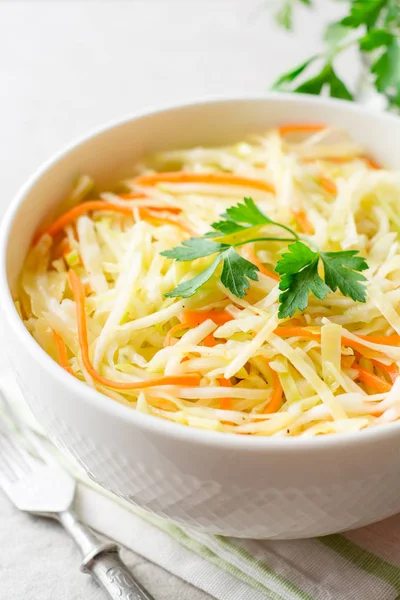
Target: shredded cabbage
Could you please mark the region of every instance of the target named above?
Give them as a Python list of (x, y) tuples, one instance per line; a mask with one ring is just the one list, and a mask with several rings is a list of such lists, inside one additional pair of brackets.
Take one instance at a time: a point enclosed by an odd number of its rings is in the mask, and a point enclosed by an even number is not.
[[(341, 131), (328, 127), (318, 132), (282, 136), (277, 128), (231, 146), (170, 151), (143, 159), (131, 178), (99, 196), (104, 202), (129, 211), (96, 210), (77, 216), (53, 237), (45, 233), (31, 248), (20, 276), (16, 307), (32, 337), (56, 360), (61, 362), (55, 335), (65, 344), (68, 360), (66, 367), (80, 380), (137, 411), (196, 428), (239, 434), (287, 437), (353, 432), (400, 419), (400, 379), (396, 379), (400, 363), (400, 267), (399, 230), (400, 174), (373, 168), (357, 143)], [(217, 272), (194, 296), (186, 299), (166, 298), (166, 292), (203, 271), (211, 261), (210, 257), (178, 263), (160, 255), (191, 235), (203, 235), (228, 207), (250, 195), (267, 216), (307, 235), (310, 242), (329, 252), (356, 248), (367, 261), (367, 303), (357, 303), (336, 291), (321, 301), (310, 295), (308, 309), (283, 322), (278, 320), (279, 283), (262, 272), (241, 300), (223, 286)], [(153, 185), (136, 182), (136, 177), (172, 170), (200, 174), (229, 174), (274, 185), (276, 194), (221, 180), (158, 181)], [(87, 371), (78, 338), (76, 306), (68, 281), (68, 270), (73, 268), (84, 285), (89, 356), (95, 371)], [(256, 242), (251, 249), (267, 271), (271, 272), (288, 245), (276, 242)], [(94, 182), (84, 174), (61, 206), (61, 215), (94, 194)], [(140, 390), (133, 383), (164, 376), (181, 377), (198, 373), (198, 384), (161, 384)], [(313, 233), (303, 231), (304, 223), (296, 215), (302, 213)], [(114, 388), (111, 382), (133, 384), (129, 389)], [(111, 381), (110, 385), (96, 378), (96, 373)]]

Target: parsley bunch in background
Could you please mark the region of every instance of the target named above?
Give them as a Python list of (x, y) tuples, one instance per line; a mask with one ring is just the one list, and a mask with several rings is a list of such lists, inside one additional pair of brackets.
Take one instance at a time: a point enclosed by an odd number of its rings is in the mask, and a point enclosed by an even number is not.
[[(278, 78), (272, 89), (319, 95), (328, 92), (330, 96), (349, 100), (353, 99), (355, 90), (348, 88), (341, 78), (335, 63), (338, 56), (349, 48), (357, 47), (361, 62), (369, 72), (369, 79), (376, 91), (386, 97), (388, 108), (400, 113), (400, 0), (336, 0), (347, 6), (348, 13), (342, 20), (329, 24), (324, 33), (324, 51), (311, 57), (301, 64)], [(318, 0), (281, 0), (282, 5), (276, 16), (278, 23), (289, 31), (293, 26), (293, 11), (296, 3), (303, 3), (311, 8)]]

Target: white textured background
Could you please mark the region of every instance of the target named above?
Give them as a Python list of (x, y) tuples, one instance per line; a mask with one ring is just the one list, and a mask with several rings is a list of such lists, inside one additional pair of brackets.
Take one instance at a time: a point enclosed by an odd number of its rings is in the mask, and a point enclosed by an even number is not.
[[(267, 0), (156, 0), (96, 1), (92, 0), (0, 1), (0, 216), (4, 212), (12, 196), (30, 173), (45, 159), (76, 136), (80, 136), (103, 122), (151, 106), (184, 101), (210, 96), (262, 94), (282, 70), (292, 67), (317, 49), (322, 23), (331, 20), (340, 10), (340, 4), (324, 0), (315, 0), (316, 9), (312, 12), (299, 8), (295, 36), (279, 31), (271, 20)], [(57, 525), (18, 514), (0, 494), (0, 598), (6, 600), (101, 600), (105, 595), (78, 569), (79, 557), (71, 542)], [(156, 600), (204, 600), (210, 598), (130, 552), (124, 556), (140, 581), (149, 588)], [(348, 80), (353, 78), (352, 65), (346, 65)]]

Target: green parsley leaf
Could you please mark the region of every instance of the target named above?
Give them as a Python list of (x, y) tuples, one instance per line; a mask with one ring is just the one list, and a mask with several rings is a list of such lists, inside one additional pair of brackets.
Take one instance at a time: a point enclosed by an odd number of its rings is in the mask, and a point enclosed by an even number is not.
[(308, 305), (309, 292), (311, 291), (318, 299), (323, 300), (329, 292), (329, 289), (318, 273), (318, 253), (317, 258), (307, 265), (303, 267), (301, 271), (292, 275), (285, 275), (280, 282), (279, 289), (284, 290), (279, 297), (280, 305), (278, 313), (278, 317), (282, 319), (293, 316), (297, 309), (303, 311)]
[(330, 96), (335, 98), (339, 98), (347, 100), (353, 100), (353, 96), (346, 86), (344, 82), (337, 76), (335, 72), (332, 67), (332, 71), (329, 84), (330, 86)]
[(195, 294), (201, 286), (205, 284), (212, 276), (216, 270), (220, 263), (223, 258), (223, 254), (219, 254), (213, 261), (206, 269), (196, 276), (185, 282), (180, 283), (179, 285), (169, 292), (164, 295), (167, 297), (179, 297), (186, 298), (191, 296)]
[[(218, 267), (222, 262), (221, 281), (231, 293), (240, 298), (244, 297), (250, 285), (250, 280), (258, 281), (258, 267), (238, 254), (235, 248), (253, 241), (288, 241), (289, 238), (270, 237), (242, 238), (239, 234), (257, 226), (272, 225), (285, 229), (293, 236), (289, 241), (295, 240), (277, 263), (275, 271), (281, 275), (279, 288), (282, 292), (279, 297), (280, 305), (278, 316), (283, 318), (292, 316), (296, 310), (304, 310), (307, 306), (310, 292), (322, 301), (331, 289), (334, 293), (338, 288), (344, 295), (365, 303), (366, 291), (362, 282), (366, 280), (360, 272), (368, 268), (365, 259), (359, 256), (357, 251), (321, 252), (313, 250), (300, 240), (297, 234), (285, 225), (271, 220), (259, 210), (251, 198), (246, 198), (244, 202), (230, 208), (221, 216), (225, 219), (214, 224), (216, 232), (210, 232), (201, 238), (191, 238), (175, 248), (162, 252), (162, 255), (180, 261), (188, 261), (217, 254), (209, 266), (190, 280), (180, 283), (177, 287), (165, 295), (169, 297), (190, 297), (215, 274)], [(230, 243), (222, 243), (210, 240), (210, 236), (218, 237), (222, 233), (236, 233), (235, 240)], [(317, 270), (322, 259), (324, 269), (324, 281)]]
[[(389, 108), (400, 113), (400, 0), (341, 0), (347, 6), (348, 14), (342, 19), (327, 26), (324, 33), (325, 50), (320, 54), (312, 57), (297, 67), (284, 74), (273, 84), (272, 89), (317, 95), (329, 92), (330, 96), (350, 100), (354, 99), (352, 93), (333, 66), (338, 56), (353, 46), (358, 46), (359, 60), (372, 76), (370, 79), (377, 92), (385, 96)], [(323, 62), (321, 70), (305, 80), (302, 75), (316, 58), (321, 58)], [(291, 0), (292, 9), (296, 0)], [(373, 54), (365, 60), (367, 53)]]
[(246, 291), (250, 285), (249, 279), (256, 281), (258, 280), (257, 270), (259, 271), (258, 267), (242, 257), (231, 247), (231, 248), (223, 253), (223, 258), (224, 260), (221, 278), (222, 283), (235, 295), (240, 298), (244, 298)]
[[(366, 294), (365, 286), (359, 283), (367, 279), (359, 272), (369, 268), (364, 258), (357, 256), (359, 251), (319, 252), (313, 251), (300, 241), (288, 246), (289, 252), (284, 254), (274, 269), (281, 275), (280, 289), (284, 291), (279, 298), (281, 304), (278, 315), (281, 318), (292, 316), (296, 309), (303, 310), (308, 306), (308, 293), (312, 292), (318, 299), (324, 299), (330, 289), (334, 292), (339, 288), (343, 295), (351, 298), (356, 301), (365, 302)], [(318, 272), (318, 266), (320, 257), (323, 261), (325, 284)]]
[(244, 198), (244, 202), (228, 208), (222, 217), (231, 221), (249, 226), (253, 226), (273, 223), (273, 221), (267, 217), (264, 213), (262, 213), (255, 203), (252, 198)]
[(279, 318), (291, 317), (297, 309), (304, 310), (308, 304), (308, 297), (310, 290), (322, 299), (326, 296), (329, 290), (318, 274), (318, 269), (319, 253), (313, 251), (301, 242), (297, 242), (288, 246), (289, 252), (284, 254), (275, 267), (275, 271), (281, 275), (281, 281), (278, 288), (284, 292), (279, 297), (280, 305), (278, 314)]
[(359, 46), (361, 50), (365, 52), (369, 52), (383, 46), (386, 46), (390, 44), (394, 36), (385, 30), (379, 29), (373, 29), (368, 32), (365, 36), (363, 36), (359, 42)]
[(369, 268), (364, 258), (357, 256), (358, 251), (353, 250), (348, 251), (332, 252), (321, 252), (321, 258), (323, 262), (325, 274), (325, 282), (334, 293), (339, 288), (343, 295), (351, 298), (356, 301), (365, 302), (366, 298), (366, 287), (359, 282), (367, 280), (360, 272)]
[(161, 255), (179, 261), (190, 261), (199, 258), (211, 255), (229, 248), (228, 244), (225, 244), (207, 240), (203, 238), (190, 238), (190, 239), (182, 242), (181, 246), (178, 246), (172, 249), (161, 252)]
[(227, 235), (239, 232), (255, 226), (274, 223), (273, 221), (260, 211), (257, 206), (251, 198), (244, 198), (244, 202), (231, 207), (222, 215), (223, 220), (213, 223), (212, 227), (224, 235)]
[(318, 299), (324, 299), (328, 293), (329, 289), (318, 274), (319, 253), (313, 251), (301, 242), (297, 242), (288, 246), (289, 252), (284, 254), (275, 267), (275, 271), (279, 273), (282, 277), (278, 288), (284, 292), (279, 296), (280, 305), (278, 314), (279, 318), (291, 317), (297, 309), (304, 310), (308, 305), (308, 298), (310, 290)]
[(400, 40), (394, 36), (387, 47), (386, 51), (381, 55), (373, 65), (371, 69), (375, 76), (375, 83), (377, 90), (384, 93), (400, 86)]
[(278, 274), (283, 275), (287, 274), (290, 275), (297, 273), (303, 268), (318, 259), (318, 253), (313, 251), (302, 242), (298, 241), (288, 246), (289, 252), (282, 255), (282, 257), (278, 262), (275, 268), (275, 270)]
[(326, 43), (330, 46), (334, 47), (340, 42), (344, 40), (348, 35), (350, 30), (349, 27), (344, 26), (338, 22), (334, 22), (327, 25), (325, 30), (323, 38)]
[(319, 74), (307, 80), (293, 90), (294, 92), (299, 93), (304, 93), (316, 95), (319, 95), (324, 87), (325, 81), (324, 71), (322, 70)]
[[(282, 27), (288, 31), (290, 31), (293, 27), (294, 0), (281, 0), (282, 2), (281, 8), (278, 11), (275, 16), (277, 23)], [(302, 4), (308, 7), (312, 6), (312, 0), (299, 0)]]
[(281, 90), (286, 91), (290, 90), (289, 84), (299, 77), (319, 56), (315, 55), (300, 65), (289, 71), (285, 73), (281, 76), (274, 82), (272, 86), (272, 90)]
[[(219, 234), (222, 235), (227, 235), (241, 231), (245, 230), (247, 227), (239, 224), (229, 219), (226, 219), (221, 221), (213, 223), (212, 226), (218, 233), (214, 233), (214, 236)], [(211, 238), (211, 231), (209, 236)]]
[(364, 24), (369, 29), (375, 25), (380, 15), (382, 9), (387, 2), (387, 0), (352, 0), (351, 4), (350, 15), (342, 19), (339, 24), (353, 28), (357, 28)]
[(293, 23), (293, 8), (291, 0), (285, 0), (276, 15), (276, 19), (279, 25), (288, 31), (292, 29)]
[(384, 17), (384, 25), (388, 26), (390, 27), (393, 23), (395, 27), (399, 25), (400, 11), (399, 0), (387, 0), (386, 13)]
[(333, 67), (330, 63), (327, 63), (316, 76), (306, 81), (295, 89), (293, 91), (300, 93), (320, 94), (323, 90), (328, 89), (331, 96), (348, 100), (352, 100), (353, 96), (344, 83), (337, 75)]

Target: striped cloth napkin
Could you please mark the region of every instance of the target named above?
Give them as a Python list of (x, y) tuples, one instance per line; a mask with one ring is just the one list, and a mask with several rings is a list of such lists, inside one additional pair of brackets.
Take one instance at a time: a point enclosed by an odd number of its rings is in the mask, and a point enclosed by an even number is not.
[[(82, 519), (93, 528), (220, 600), (400, 600), (400, 515), (370, 526), (347, 533), (306, 540), (286, 541), (265, 541), (247, 540), (208, 535), (179, 526), (141, 510), (116, 497), (89, 480), (79, 466), (53, 449), (60, 460), (79, 480), (76, 508)], [(0, 389), (29, 427), (39, 430), (12, 377), (8, 375), (0, 378)]]

